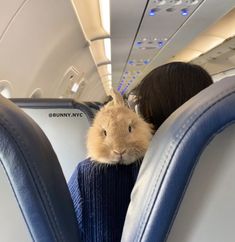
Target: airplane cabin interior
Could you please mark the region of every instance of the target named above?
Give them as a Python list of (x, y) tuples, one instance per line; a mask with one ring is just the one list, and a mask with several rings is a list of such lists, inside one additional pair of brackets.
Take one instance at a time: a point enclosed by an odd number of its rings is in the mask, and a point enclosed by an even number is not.
[(108, 99), (113, 89), (126, 98), (150, 71), (157, 67), (170, 62), (185, 62), (200, 65), (211, 75), (214, 83), (181, 106), (161, 125), (155, 134), (143, 159), (137, 179), (131, 194), (121, 236), (121, 242), (235, 242), (234, 228), (235, 206), (235, 164), (234, 160), (235, 138), (235, 1), (196, 0), (22, 0), (0, 0), (0, 175), (0, 242), (81, 242), (81, 238), (74, 205), (68, 187), (68, 182), (79, 162), (87, 158), (86, 138), (88, 130), (92, 125), (96, 114)]

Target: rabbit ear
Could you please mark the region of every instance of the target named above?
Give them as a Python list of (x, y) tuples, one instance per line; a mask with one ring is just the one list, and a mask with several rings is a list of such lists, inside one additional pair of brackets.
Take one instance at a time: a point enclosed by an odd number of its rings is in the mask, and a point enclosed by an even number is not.
[(119, 92), (113, 89), (110, 91), (110, 95), (111, 95), (113, 99), (114, 105), (121, 105), (125, 106), (125, 102), (124, 102), (123, 98)]

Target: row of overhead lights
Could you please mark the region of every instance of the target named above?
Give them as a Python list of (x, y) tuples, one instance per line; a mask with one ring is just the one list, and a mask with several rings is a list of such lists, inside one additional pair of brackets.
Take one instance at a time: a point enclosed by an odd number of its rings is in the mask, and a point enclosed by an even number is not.
[[(150, 49), (159, 49), (163, 47), (167, 41), (169, 39), (165, 38), (153, 38), (151, 39), (145, 38), (141, 39), (140, 39), (135, 42), (135, 47), (141, 50)], [(121, 92), (122, 96), (124, 94), (130, 85), (136, 78), (137, 76), (141, 74), (141, 72), (139, 71), (134, 71), (130, 72), (126, 71), (123, 76), (118, 88), (119, 90), (122, 87), (127, 76), (125, 75), (129, 73), (128, 78), (129, 80), (127, 84), (123, 90)], [(147, 65), (152, 61), (149, 59), (141, 59), (135, 60), (137, 59), (132, 59), (128, 61), (128, 63), (130, 66), (134, 66), (138, 67), (139, 66)], [(134, 75), (130, 75), (131, 72)]]
[(122, 87), (124, 83), (124, 80), (121, 81), (117, 89), (119, 93), (120, 91), (121, 95), (124, 95), (128, 88), (131, 84), (133, 81), (133, 79), (132, 79), (130, 80), (129, 80), (127, 84), (123, 90), (121, 90)]
[[(141, 71), (137, 70), (138, 71), (125, 71), (125, 72), (122, 78), (121, 82), (120, 82), (117, 90), (123, 95), (124, 95), (124, 94), (127, 90), (128, 88), (131, 84), (138, 76), (142, 74)], [(126, 84), (125, 88), (122, 90), (121, 90), (124, 84)]]
[(196, 0), (185, 0), (187, 1), (179, 0), (173, 0), (175, 1), (169, 0), (171, 1), (163, 0), (154, 0), (153, 3), (155, 6), (149, 10), (148, 14), (150, 15), (148, 16), (154, 16), (158, 13), (157, 12), (163, 11), (170, 12), (180, 11), (178, 12), (183, 16), (188, 16), (190, 12), (190, 6), (195, 5), (200, 1)]
[[(163, 47), (167, 41), (169, 39), (165, 38), (160, 38), (162, 39), (156, 38), (151, 39), (145, 38), (138, 40), (135, 43), (135, 47), (141, 50), (150, 49), (159, 49)], [(126, 92), (128, 88), (131, 84), (136, 78), (137, 76), (141, 74), (141, 72), (139, 71), (126, 71), (123, 76), (121, 81), (118, 87), (118, 91), (120, 91), (122, 95)], [(135, 67), (147, 65), (152, 61), (149, 59), (137, 59), (139, 60), (134, 59), (130, 59), (128, 62), (128, 65), (133, 66), (137, 66)], [(126, 85), (122, 91), (121, 90), (122, 87), (125, 83), (127, 84)], [(124, 81), (127, 79), (129, 79), (129, 81), (127, 83)], [(127, 75), (128, 73), (128, 77)]]
[[(149, 10), (149, 16), (155, 16), (157, 12), (161, 11), (161, 8), (157, 7), (155, 8), (153, 8)], [(190, 12), (189, 9), (190, 8), (184, 8), (180, 9), (180, 14), (183, 16), (188, 16)], [(172, 8), (168, 8), (164, 11), (168, 12), (172, 12), (176, 11), (176, 8), (174, 8), (170, 7)]]
[(186, 4), (189, 5), (194, 5), (198, 3), (200, 1), (196, 0), (169, 0), (171, 1), (167, 0), (154, 0), (153, 2), (154, 4), (163, 5), (167, 4), (176, 5)]
[(137, 60), (133, 59), (134, 60), (129, 60), (128, 63), (129, 65), (136, 66), (140, 66), (149, 64), (150, 60), (148, 59), (141, 59)]
[(137, 40), (135, 43), (135, 47), (141, 49), (152, 49), (157, 48), (159, 49), (163, 47), (167, 41), (169, 39), (165, 38), (155, 38), (151, 39), (143, 38), (144, 39)]
[[(170, 12), (168, 13), (175, 12), (179, 12), (180, 14), (181, 15), (185, 17), (189, 16), (190, 12), (190, 7), (199, 3), (199, 0), (155, 0), (152, 2), (152, 6), (148, 11), (148, 15), (151, 17), (155, 16), (158, 12), (163, 11)], [(168, 40), (168, 38), (154, 38), (152, 39), (144, 38), (135, 41), (135, 48), (142, 50), (156, 49), (160, 49), (165, 45)], [(148, 58), (149, 59), (141, 59), (137, 60), (135, 59), (131, 59), (128, 61), (128, 65), (131, 66), (135, 66), (135, 67), (147, 65), (152, 61)], [(129, 81), (121, 92), (122, 93), (124, 94), (129, 86), (135, 79), (136, 78), (129, 77)], [(124, 74), (122, 80), (117, 88), (121, 90), (121, 89), (125, 82), (125, 77)]]

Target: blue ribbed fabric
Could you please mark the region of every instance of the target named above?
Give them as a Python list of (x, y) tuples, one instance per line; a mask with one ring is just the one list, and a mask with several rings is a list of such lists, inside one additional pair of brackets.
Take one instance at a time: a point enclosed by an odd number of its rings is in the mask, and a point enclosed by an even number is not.
[(123, 227), (126, 213), (130, 200), (130, 195), (138, 174), (140, 163), (134, 163), (130, 165), (111, 165), (109, 166), (100, 164), (93, 162), (89, 159), (88, 159), (79, 163), (68, 184), (73, 201), (81, 234), (82, 240), (84, 242), (120, 242)]

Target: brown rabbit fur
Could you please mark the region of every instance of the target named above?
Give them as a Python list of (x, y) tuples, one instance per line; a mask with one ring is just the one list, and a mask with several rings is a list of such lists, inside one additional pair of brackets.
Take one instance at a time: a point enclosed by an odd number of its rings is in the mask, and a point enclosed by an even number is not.
[(97, 113), (92, 125), (88, 132), (87, 142), (88, 156), (94, 161), (107, 164), (123, 164), (128, 165), (143, 157), (146, 151), (152, 136), (152, 130), (149, 124), (147, 123), (140, 117), (126, 106), (120, 94), (112, 91), (113, 103), (109, 103), (105, 106)]

